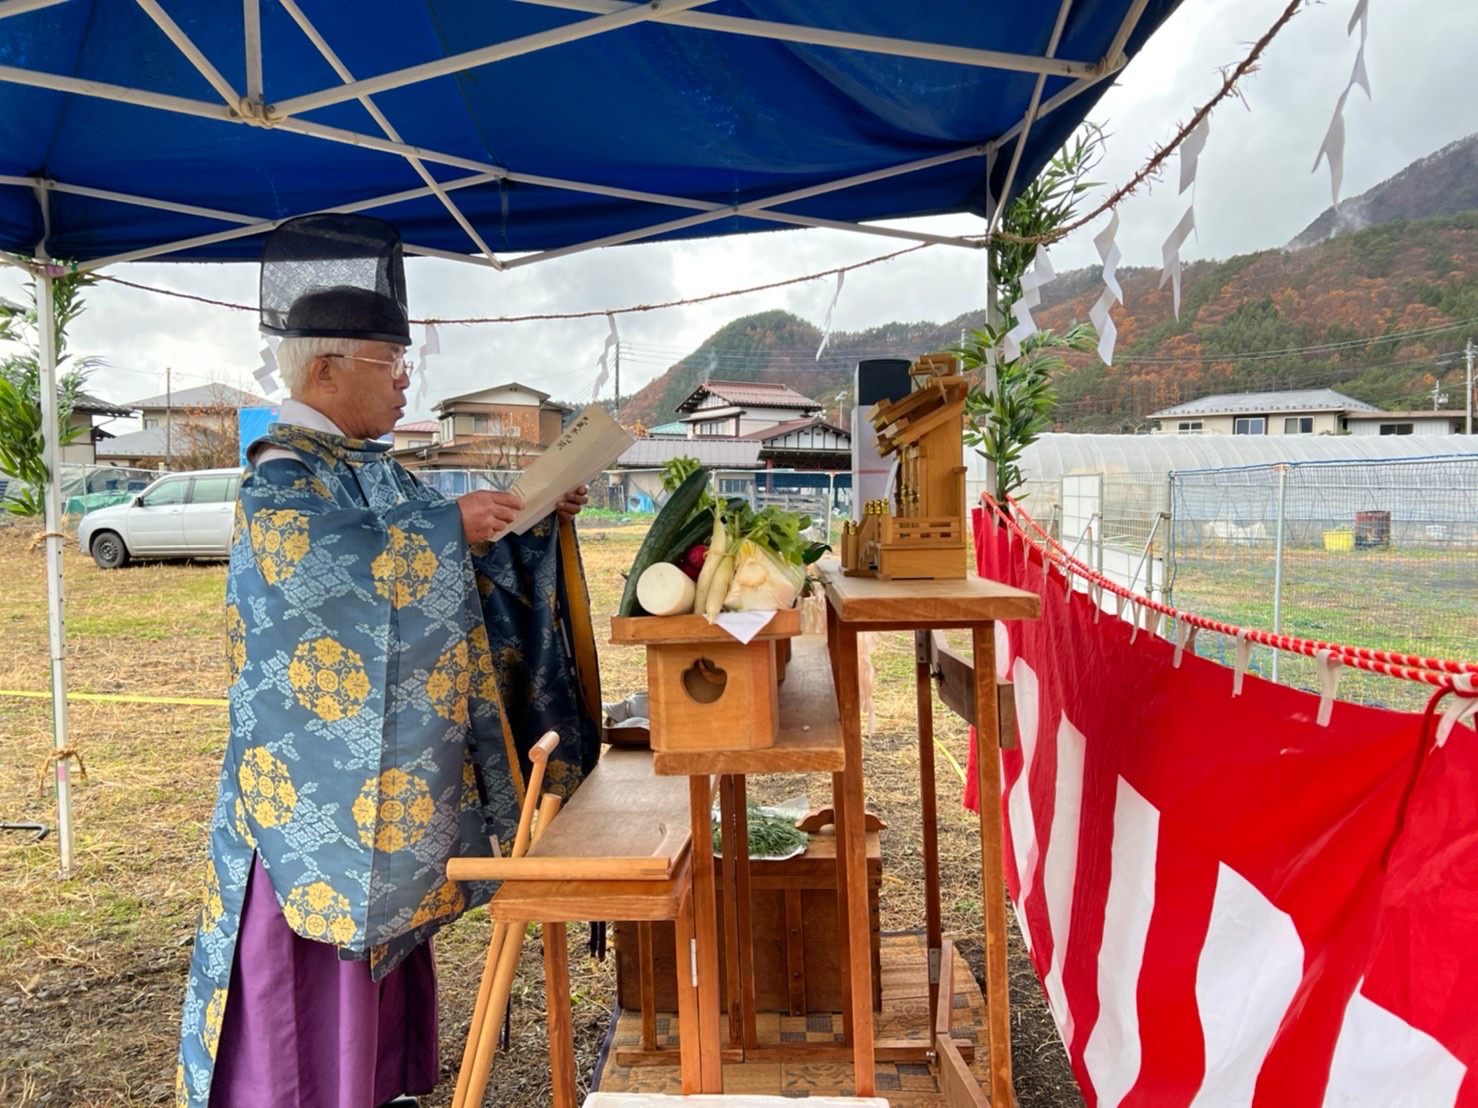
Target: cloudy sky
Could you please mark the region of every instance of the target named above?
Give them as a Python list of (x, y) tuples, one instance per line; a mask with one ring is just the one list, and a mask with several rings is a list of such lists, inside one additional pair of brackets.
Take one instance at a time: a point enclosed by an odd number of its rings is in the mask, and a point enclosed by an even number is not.
[[(1284, 244), (1330, 204), (1329, 172), (1310, 170), (1356, 56), (1357, 38), (1345, 33), (1355, 0), (1330, 0), (1306, 6), (1271, 44), (1260, 70), (1243, 83), (1244, 103), (1229, 99), (1214, 113), (1195, 191), (1197, 234), (1182, 251), (1185, 258), (1221, 258)], [(898, 245), (876, 237), (817, 230), (792, 230), (666, 246), (622, 246), (499, 273), (451, 262), (415, 259), (407, 263), (412, 315), (447, 318), (598, 310), (687, 298), (801, 276), (892, 252)], [(1347, 103), (1344, 196), (1356, 195), (1421, 157), (1478, 129), (1475, 53), (1478, 42), (1478, 5), (1469, 0), (1370, 0), (1366, 61), (1374, 99), (1355, 89)], [(176, 389), (216, 381), (250, 389), (260, 343), (254, 313), (231, 311), (106, 285), (88, 292), (86, 313), (72, 334), (72, 349), (107, 359), (88, 384), (95, 395), (123, 403), (164, 392), (166, 366)], [(1286, 0), (1186, 0), (1093, 112), (1110, 134), (1105, 160), (1095, 175), (1108, 190), (1126, 181), (1221, 84), (1220, 68), (1238, 62), (1284, 8)], [(589, 399), (607, 323), (596, 319), (444, 328), (426, 393), (407, 418), (426, 414), (439, 398), (510, 380), (522, 380), (569, 402)], [(857, 330), (894, 320), (947, 320), (984, 302), (981, 253), (935, 247), (849, 274), (832, 319), (837, 330)], [(622, 342), (622, 392), (629, 395), (734, 317), (779, 307), (821, 324), (832, 298), (834, 278), (766, 292), (617, 318)], [(1165, 180), (1121, 205), (1120, 245), (1126, 265), (1159, 265), (1161, 244), (1182, 213), (1173, 164)], [(255, 303), (256, 266), (138, 264), (119, 268), (124, 279), (242, 304)], [(1051, 250), (1058, 271), (1098, 263), (1091, 239), (1107, 216)], [(920, 224), (959, 235), (984, 230), (977, 218), (953, 217)], [(20, 281), (11, 270), (0, 275), (0, 297), (20, 298)]]

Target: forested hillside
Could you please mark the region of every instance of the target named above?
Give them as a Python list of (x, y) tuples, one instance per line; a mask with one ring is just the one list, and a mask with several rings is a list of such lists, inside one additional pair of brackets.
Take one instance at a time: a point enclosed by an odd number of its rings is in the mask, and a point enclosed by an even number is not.
[[(1077, 355), (1058, 381), (1061, 430), (1138, 430), (1150, 412), (1212, 393), (1330, 386), (1384, 408), (1429, 408), (1433, 384), (1443, 379), (1453, 407), (1459, 403), (1463, 365), (1453, 356), (1470, 336), (1478, 339), (1478, 212), (1422, 220), (1384, 224), (1297, 251), (1275, 250), (1186, 266), (1179, 319), (1172, 314), (1170, 288), (1160, 289), (1157, 269), (1120, 269), (1126, 304), (1114, 313), (1120, 336), (1113, 367), (1090, 355)], [(816, 325), (775, 310), (734, 320), (622, 405), (622, 422), (654, 426), (675, 419), (674, 410), (704, 379), (779, 381), (820, 400), (834, 417), (839, 399), (845, 405), (854, 366), (860, 358), (919, 354), (948, 347), (983, 317), (979, 313), (941, 322), (890, 323), (862, 332), (835, 334), (819, 364), (814, 357), (822, 335)], [(1039, 322), (1056, 330), (1085, 318), (1102, 285), (1095, 270), (1068, 272), (1046, 287)]]
[[(1119, 339), (1112, 367), (1092, 355), (1076, 355), (1058, 380), (1060, 430), (1137, 431), (1152, 411), (1213, 393), (1328, 387), (1388, 409), (1430, 408), (1433, 388), (1440, 380), (1454, 408), (1462, 404), (1464, 368), (1460, 354), (1468, 338), (1478, 340), (1478, 139), (1474, 134), (1408, 166), (1398, 174), (1320, 216), (1287, 247), (1185, 267), (1179, 318), (1157, 269), (1119, 268), (1126, 303), (1114, 312)], [(856, 362), (870, 357), (909, 357), (947, 348), (983, 321), (983, 310), (943, 322), (887, 323), (863, 332), (834, 333), (822, 358), (815, 358), (822, 334), (815, 325), (780, 310), (748, 316), (730, 323), (622, 405), (622, 421), (652, 427), (675, 419), (674, 409), (705, 379), (779, 381), (823, 403), (833, 419), (845, 408)], [(1084, 319), (1103, 288), (1097, 268), (1066, 272), (1044, 287), (1038, 322), (1058, 330)]]

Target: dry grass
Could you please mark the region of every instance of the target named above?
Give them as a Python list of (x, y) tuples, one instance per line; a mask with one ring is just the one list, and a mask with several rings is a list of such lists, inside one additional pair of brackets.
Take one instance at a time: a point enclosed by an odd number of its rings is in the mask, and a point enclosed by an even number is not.
[[(12, 1105), (161, 1105), (171, 1103), (178, 1016), (197, 903), (198, 875), (226, 732), (225, 708), (125, 701), (72, 701), (69, 728), (88, 770), (72, 791), (77, 860), (72, 878), (60, 881), (55, 834), (38, 843), (16, 830), (0, 834), (0, 1097)], [(71, 545), (66, 554), (69, 689), (129, 697), (221, 698), (224, 694), (222, 565), (144, 565), (103, 573)], [(14, 695), (49, 691), (45, 565), (32, 528), (0, 525), (0, 578), (5, 584), (0, 670), (0, 821), (56, 823), (54, 792), (39, 788), (52, 743), (49, 699)], [(888, 930), (918, 929), (923, 924), (911, 639), (884, 635), (876, 646), (875, 734), (867, 741), (868, 806), (885, 819), (882, 924)], [(1022, 1108), (1067, 1108), (1081, 1103), (1029, 966), (1018, 949), (1011, 964), (1016, 1085)], [(541, 970), (536, 940), (527, 943), (514, 994), (511, 1049), (498, 1057), (487, 1103), (502, 1108), (533, 1108), (549, 1103)], [(960, 780), (942, 755), (938, 760), (944, 924), (978, 973), (980, 968), (978, 846), (972, 816), (959, 806)], [(624, 528), (582, 532), (606, 699), (619, 699), (645, 683), (640, 652), (606, 645), (607, 623), (641, 532)], [(462, 921), (439, 939), (443, 1080), (428, 1106), (448, 1104), (488, 936), (486, 915)], [(578, 1061), (587, 1075), (605, 1034), (614, 998), (614, 959), (598, 962), (571, 951)], [(827, 801), (830, 783), (817, 777), (752, 778), (751, 794), (764, 801), (805, 793), (818, 805)], [(966, 760), (966, 731), (945, 709), (936, 705), (937, 741), (961, 766)]]

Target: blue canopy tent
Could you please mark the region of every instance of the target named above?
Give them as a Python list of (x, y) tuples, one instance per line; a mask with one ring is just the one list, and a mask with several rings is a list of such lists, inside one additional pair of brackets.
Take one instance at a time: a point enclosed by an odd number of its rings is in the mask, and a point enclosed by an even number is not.
[[(869, 221), (968, 211), (987, 219), (1044, 165), (1179, 0), (935, 0), (924, 5), (887, 0), (362, 0), (190, 0), (51, 0), (0, 0), (0, 259), (36, 275), (42, 319), (50, 317), (53, 259), (86, 271), (130, 260), (256, 260), (264, 233), (288, 217), (323, 210), (368, 212), (397, 224), (409, 252), (505, 269), (600, 246), (808, 226), (981, 249), (982, 241), (874, 226)], [(54, 486), (45, 500), (56, 745), (67, 746), (59, 501)], [(67, 765), (56, 765), (62, 870), (72, 865)], [(43, 327), (42, 366), (55, 385), (50, 330)], [(55, 388), (43, 388), (46, 428), (56, 426)], [(56, 473), (56, 444), (47, 440), (47, 464)]]

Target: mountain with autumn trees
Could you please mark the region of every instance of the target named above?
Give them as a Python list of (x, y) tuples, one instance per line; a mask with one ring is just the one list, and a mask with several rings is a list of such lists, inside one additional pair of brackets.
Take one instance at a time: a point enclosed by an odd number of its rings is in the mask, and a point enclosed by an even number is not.
[[(1289, 247), (1184, 265), (1180, 314), (1174, 315), (1170, 287), (1159, 288), (1159, 269), (1120, 267), (1125, 302), (1113, 312), (1119, 335), (1112, 367), (1090, 354), (1073, 354), (1056, 378), (1060, 431), (1137, 431), (1154, 411), (1210, 394), (1327, 387), (1390, 410), (1430, 408), (1435, 384), (1445, 384), (1453, 408), (1461, 405), (1464, 383), (1463, 346), (1478, 332), (1478, 136), (1472, 136), (1412, 165), (1373, 189), (1320, 216)], [(832, 420), (845, 418), (855, 364), (866, 357), (908, 357), (947, 348), (983, 321), (983, 310), (942, 322), (891, 323), (859, 332), (834, 332), (820, 360), (821, 329), (785, 311), (771, 311), (735, 319), (621, 405), (621, 422), (651, 427), (676, 419), (675, 409), (703, 380), (778, 381), (819, 400)], [(1043, 306), (1034, 313), (1040, 325), (1057, 331), (1084, 319), (1102, 289), (1101, 272), (1091, 268), (1066, 272), (1042, 288)]]

